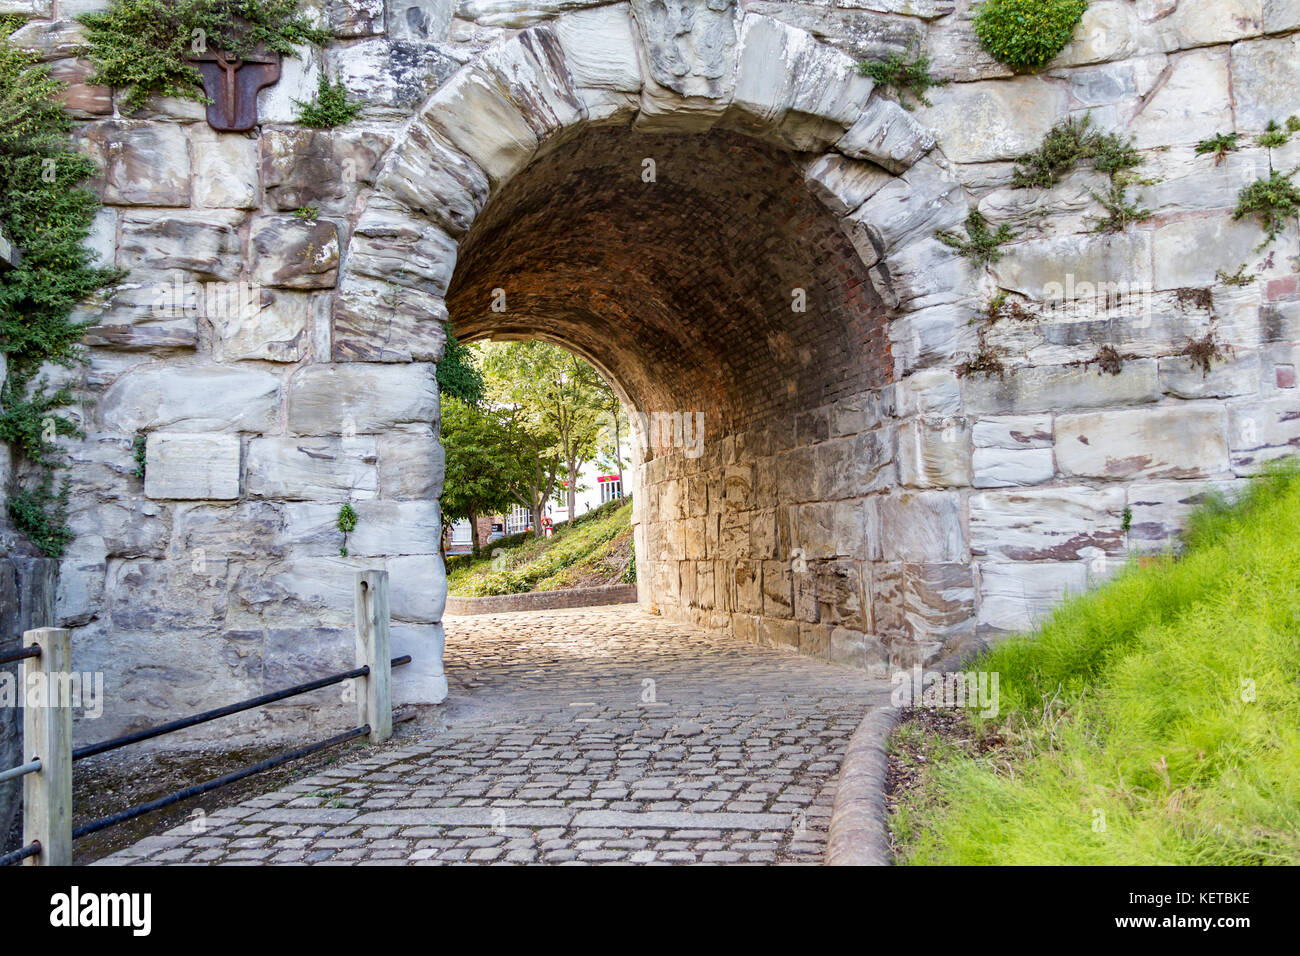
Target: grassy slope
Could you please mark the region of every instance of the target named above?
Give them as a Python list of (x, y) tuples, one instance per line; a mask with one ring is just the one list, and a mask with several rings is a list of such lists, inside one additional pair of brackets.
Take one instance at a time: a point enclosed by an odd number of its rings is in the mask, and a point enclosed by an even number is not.
[(909, 862), (947, 864), (1300, 864), (1300, 497), (1300, 473), (1290, 466), (1261, 477), (1237, 506), (1209, 505), (1193, 518), (1185, 557), (1142, 569), (1130, 568), (1099, 591), (1067, 602), (1036, 634), (1007, 641), (976, 666), (1001, 673), (1001, 717), (979, 729), (1000, 743), (980, 756), (950, 753), (927, 771), (924, 785), (905, 799), (892, 825)]
[(579, 517), (571, 524), (560, 524), (551, 538), (529, 538), (521, 544), (504, 548), (504, 568), (491, 556), (497, 545), (486, 549), (484, 556), (477, 560), (457, 559), (449, 563), (448, 584), (451, 595), (481, 596), (621, 583), (632, 576), (631, 563), (632, 557), (631, 500), (625, 498), (623, 504), (608, 504)]

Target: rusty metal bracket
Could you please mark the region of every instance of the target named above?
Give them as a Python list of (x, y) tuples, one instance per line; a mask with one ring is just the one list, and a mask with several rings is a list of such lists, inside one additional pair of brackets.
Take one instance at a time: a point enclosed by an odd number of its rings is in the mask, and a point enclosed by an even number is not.
[(230, 132), (246, 131), (258, 124), (257, 95), (260, 90), (277, 82), (281, 74), (281, 58), (278, 53), (270, 52), (260, 46), (242, 57), (225, 50), (213, 50), (190, 57), (202, 75), (205, 93), (211, 101), (206, 110), (207, 121), (214, 130)]

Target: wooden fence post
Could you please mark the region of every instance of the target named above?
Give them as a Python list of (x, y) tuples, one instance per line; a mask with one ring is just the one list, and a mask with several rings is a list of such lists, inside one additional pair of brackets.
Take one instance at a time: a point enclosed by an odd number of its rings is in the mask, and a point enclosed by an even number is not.
[(384, 570), (365, 570), (357, 572), (355, 593), (356, 659), (357, 666), (367, 665), (370, 669), (369, 676), (364, 678), (357, 697), (359, 722), (370, 726), (370, 743), (378, 743), (391, 737), (392, 723), (388, 572)]
[[(41, 769), (23, 777), (23, 845), (39, 841), (42, 852), (24, 861), (26, 865), (67, 866), (72, 864), (72, 749), (70, 633), (67, 629), (45, 627), (24, 632), (23, 647), (40, 646), (41, 656), (23, 661), (21, 690), (24, 696), (23, 762), (41, 760)], [(40, 697), (28, 699), (28, 689), (40, 685)], [(37, 682), (27, 679), (36, 674), (43, 675)]]

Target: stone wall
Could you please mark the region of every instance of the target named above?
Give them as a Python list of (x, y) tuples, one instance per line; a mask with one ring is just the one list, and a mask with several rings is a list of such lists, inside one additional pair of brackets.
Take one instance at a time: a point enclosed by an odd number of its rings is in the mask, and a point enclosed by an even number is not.
[[(1300, 340), (1300, 277), (1294, 224), (1264, 252), (1257, 224), (1231, 217), (1238, 189), (1269, 169), (1300, 166), (1300, 137), (1271, 153), (1251, 144), (1267, 123), (1300, 111), (1300, 0), (1095, 0), (1072, 44), (1043, 73), (1016, 77), (978, 48), (966, 0), (603, 2), (596, 0), (307, 0), (338, 41), (285, 63), (282, 82), (260, 94), (261, 126), (250, 135), (213, 133), (196, 104), (161, 99), (127, 116), (116, 93), (86, 86), (72, 16), (96, 1), (0, 0), (0, 10), (34, 18), (16, 34), (67, 81), (80, 144), (104, 166), (95, 248), (132, 275), (112, 296), (92, 307), (84, 441), (72, 445), (76, 541), (63, 564), (58, 606), (80, 668), (106, 672), (109, 715), (83, 739), (163, 719), (331, 670), (350, 657), (351, 576), (358, 567), (387, 567), (393, 579), (394, 647), (422, 662), (403, 689), (410, 700), (440, 700), (444, 575), (437, 553), (441, 469), (435, 372), (448, 320), (464, 338), (544, 336), (591, 358), (639, 412), (703, 416), (699, 447), (646, 444), (635, 496), (641, 598), (664, 612), (871, 669), (911, 663), (1030, 625), (1065, 594), (1104, 579), (1129, 555), (1171, 547), (1181, 518), (1207, 488), (1228, 490), (1300, 441), (1294, 371)], [(1083, 169), (1048, 191), (1011, 189), (1012, 161), (1064, 116), (1082, 114), (1134, 138), (1153, 183), (1134, 191), (1153, 216), (1113, 236), (1092, 231), (1104, 179)], [(934, 106), (906, 112), (854, 70), (854, 60), (922, 45), (949, 86), (930, 91)], [(320, 70), (339, 75), (365, 104), (357, 122), (326, 132), (298, 127), (292, 100), (311, 98)], [(978, 270), (933, 236), (961, 225), (971, 207), (1018, 232), (994, 267)], [(284, 735), (348, 710), (327, 701), (270, 712), (240, 729)], [(1218, 164), (1194, 145), (1231, 130), (1244, 145)], [(999, 291), (1034, 317), (986, 323), (984, 310)], [(347, 499), (361, 517), (343, 559), (333, 517)], [(1225, 355), (1204, 374), (1186, 347), (1212, 333)], [(979, 351), (1000, 361), (1003, 375), (961, 374)], [(1137, 293), (1098, 306), (1097, 286)], [(1220, 281), (1243, 265), (1256, 279), (1239, 287)], [(145, 479), (135, 477), (135, 441), (144, 440)]]

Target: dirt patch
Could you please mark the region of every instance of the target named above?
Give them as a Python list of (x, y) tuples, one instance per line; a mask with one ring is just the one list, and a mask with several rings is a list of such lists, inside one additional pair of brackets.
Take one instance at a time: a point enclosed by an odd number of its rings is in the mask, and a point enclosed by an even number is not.
[[(996, 745), (996, 739), (983, 739), (978, 736), (972, 723), (964, 711), (953, 709), (925, 708), (908, 708), (903, 711), (898, 724), (889, 742), (885, 797), (887, 815), (892, 818), (901, 803), (921, 787), (926, 770), (940, 754), (951, 754), (954, 750), (971, 755), (982, 753)], [(897, 844), (895, 830), (892, 826), (888, 828), (890, 851), (896, 860), (904, 849)]]

